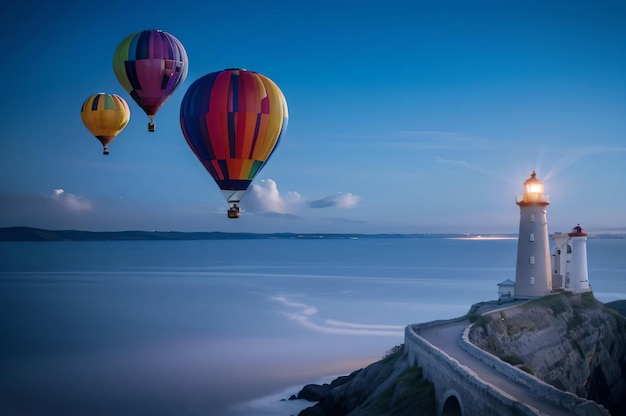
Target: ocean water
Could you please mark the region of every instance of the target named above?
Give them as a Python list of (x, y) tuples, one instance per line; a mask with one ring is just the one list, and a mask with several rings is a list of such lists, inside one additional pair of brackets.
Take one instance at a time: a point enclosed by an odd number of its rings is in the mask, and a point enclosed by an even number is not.
[[(473, 303), (497, 298), (497, 284), (508, 278), (514, 279), (517, 239), (460, 240), (437, 238), (415, 239), (351, 239), (203, 241), (147, 241), (0, 243), (0, 414), (12, 416), (85, 415), (148, 415), (289, 416), (312, 404), (301, 401), (280, 401), (298, 392), (305, 383), (330, 381), (334, 376), (347, 374), (381, 358), (392, 347), (402, 343), (406, 324), (456, 317), (465, 313)], [(589, 239), (588, 244), (589, 279), (596, 297), (603, 302), (626, 298), (626, 239)]]

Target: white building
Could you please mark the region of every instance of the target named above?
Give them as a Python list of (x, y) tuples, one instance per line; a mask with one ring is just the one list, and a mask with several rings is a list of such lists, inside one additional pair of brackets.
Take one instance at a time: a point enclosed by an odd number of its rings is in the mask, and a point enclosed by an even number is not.
[(514, 300), (514, 294), (515, 282), (511, 281), (510, 279), (506, 279), (506, 280), (498, 284), (498, 295), (499, 295), (498, 299), (501, 301)]
[(553, 268), (552, 280), (553, 288), (577, 292), (591, 291), (588, 279), (587, 252), (586, 248), (587, 234), (579, 224), (569, 233), (556, 233), (552, 235), (555, 247), (552, 259), (552, 270)]
[(533, 170), (530, 178), (524, 182), (524, 192), (520, 199), (516, 194), (516, 203), (520, 208), (520, 220), (514, 294), (515, 298), (524, 299), (537, 298), (550, 294), (552, 290), (551, 260), (547, 226), (547, 207), (549, 203), (547, 195), (544, 195), (544, 184), (536, 178), (536, 174)]

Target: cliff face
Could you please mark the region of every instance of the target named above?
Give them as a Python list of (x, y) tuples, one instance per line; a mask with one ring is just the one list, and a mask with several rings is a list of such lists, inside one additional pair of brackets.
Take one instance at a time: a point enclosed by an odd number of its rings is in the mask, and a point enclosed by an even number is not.
[(534, 373), (540, 379), (558, 388), (595, 401), (609, 409), (613, 415), (626, 414), (626, 319), (597, 301), (591, 292), (581, 294), (561, 294), (549, 296), (479, 318), (470, 333), (470, 341), (480, 348)]
[(298, 394), (298, 398), (319, 402), (315, 405), (300, 412), (299, 416), (406, 416), (411, 415), (434, 416), (436, 412), (433, 385), (422, 377), (421, 369), (408, 366), (406, 354), (400, 349), (385, 358), (347, 376), (336, 380), (330, 385), (308, 385)]

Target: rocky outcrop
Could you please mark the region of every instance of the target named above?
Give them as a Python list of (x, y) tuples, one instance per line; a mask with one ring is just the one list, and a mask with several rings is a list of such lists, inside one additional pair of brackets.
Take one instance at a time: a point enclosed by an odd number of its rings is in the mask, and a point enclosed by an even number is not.
[(347, 376), (338, 378), (330, 384), (320, 385), (306, 385), (296, 397), (319, 402), (317, 404), (300, 412), (299, 416), (405, 416), (418, 414), (423, 416), (436, 415), (435, 402), (432, 384), (422, 378), (421, 369), (414, 367), (410, 367), (401, 347), (397, 347), (385, 358)]
[[(626, 415), (626, 318), (597, 301), (591, 292), (582, 294), (562, 294), (550, 296), (481, 316), (478, 311), (481, 305), (474, 305), (466, 317), (476, 320), (469, 334), (470, 341), (475, 345), (533, 374), (543, 381), (560, 389), (597, 402), (610, 410), (613, 416)], [(381, 416), (436, 415), (434, 386), (423, 378), (421, 368), (411, 366), (406, 352), (399, 346), (389, 352), (385, 358), (365, 368), (334, 380), (331, 384), (305, 386), (295, 398), (318, 403), (300, 412), (298, 416)]]
[(540, 379), (558, 388), (597, 402), (609, 409), (612, 415), (626, 415), (626, 320), (596, 300), (591, 292), (580, 294), (561, 294), (544, 297), (518, 306), (491, 313), (478, 319), (469, 334), (470, 341), (477, 346), (533, 374)]

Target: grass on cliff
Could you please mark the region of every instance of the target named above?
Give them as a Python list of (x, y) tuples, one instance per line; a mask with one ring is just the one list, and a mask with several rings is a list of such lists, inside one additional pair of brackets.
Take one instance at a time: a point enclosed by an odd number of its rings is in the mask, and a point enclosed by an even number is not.
[[(572, 308), (594, 308), (599, 306), (600, 302), (595, 299), (593, 292), (589, 291), (590, 292), (584, 292), (579, 295), (570, 293), (562, 293), (545, 296), (529, 301), (522, 306), (525, 308), (537, 307), (536, 306), (549, 308), (553, 313), (556, 316), (567, 311), (570, 304)], [(579, 297), (580, 301), (574, 300)]]
[(555, 316), (557, 316), (567, 310), (567, 307), (560, 293), (555, 295), (550, 295), (535, 299), (523, 304), (523, 308), (529, 308), (538, 306), (548, 308), (552, 311)]
[[(393, 384), (375, 397), (372, 402), (365, 407), (359, 410), (359, 414), (406, 416), (420, 415), (421, 416), (436, 416), (436, 404), (433, 384), (423, 377), (422, 369), (419, 367), (408, 367), (394, 379)], [(404, 343), (393, 347), (386, 352), (381, 361), (390, 373), (398, 360), (401, 359), (404, 353)]]
[(510, 354), (512, 355), (504, 355), (500, 357), (501, 360), (506, 362), (534, 376), (534, 372), (532, 368), (524, 362), (521, 358), (516, 355)]
[(436, 407), (434, 389), (433, 384), (424, 378), (420, 367), (409, 367), (400, 374), (392, 385), (384, 391), (380, 393), (372, 403), (364, 409), (368, 414), (402, 416), (410, 416), (414, 415), (427, 416), (436, 416)]

